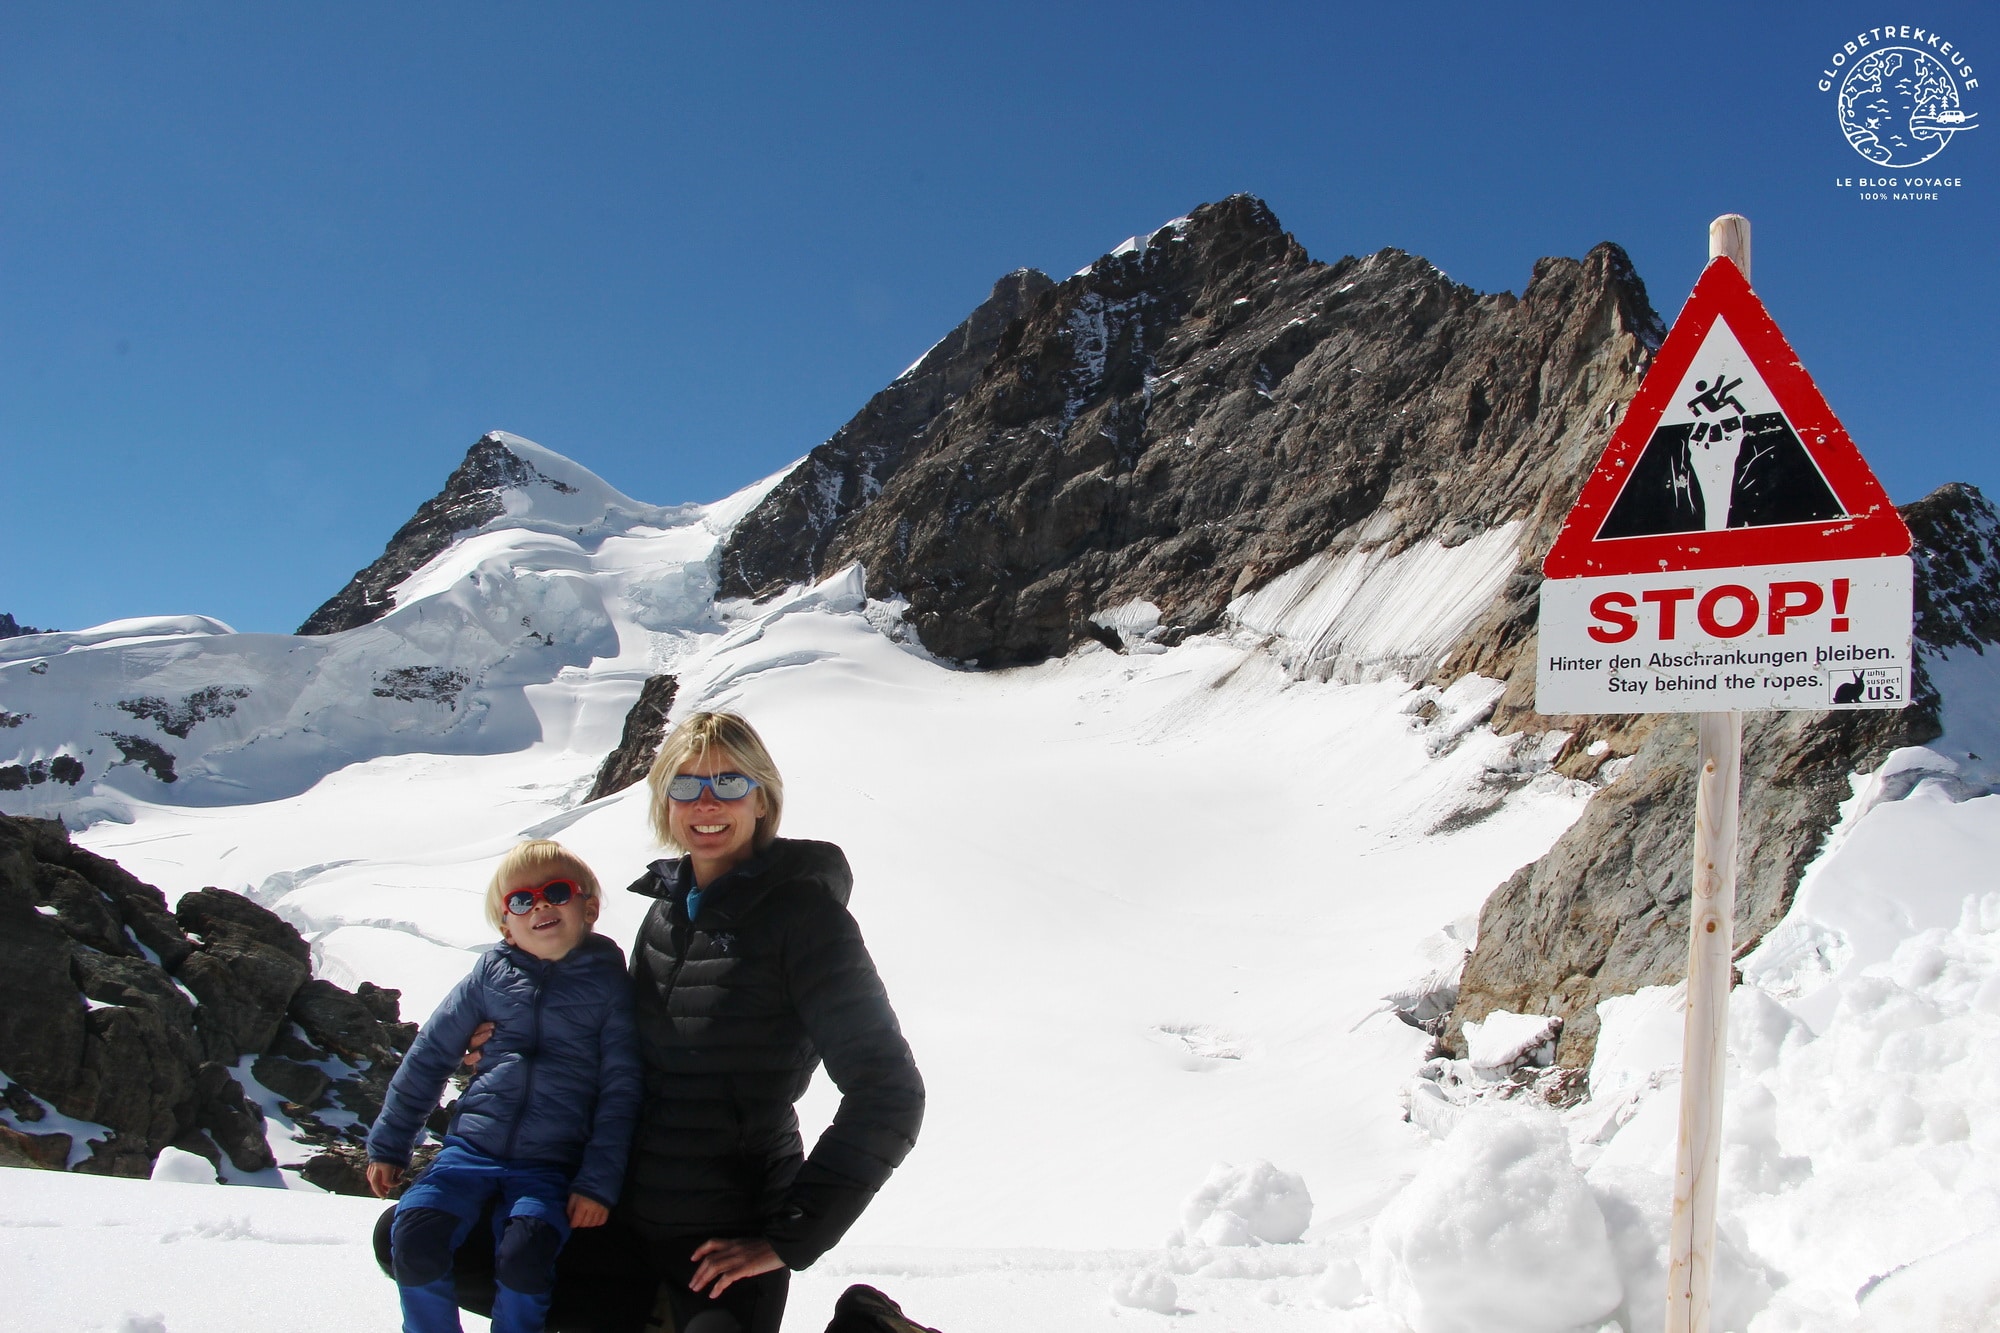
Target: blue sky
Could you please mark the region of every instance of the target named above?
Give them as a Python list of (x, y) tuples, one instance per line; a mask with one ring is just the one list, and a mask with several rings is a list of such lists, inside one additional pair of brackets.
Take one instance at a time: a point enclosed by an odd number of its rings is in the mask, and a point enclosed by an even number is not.
[(126, 615), (205, 612), (246, 630), (289, 630), (366, 563), (486, 429), (510, 429), (575, 458), (639, 499), (711, 500), (784, 465), (821, 441), (1017, 266), (1066, 275), (1133, 233), (1238, 190), (1260, 194), (1316, 258), (1402, 247), (1479, 290), (1521, 289), (1536, 257), (1622, 243), (1670, 319), (1700, 270), (1709, 218), (1733, 210), (1754, 220), (1756, 287), (1897, 501), (1964, 479), (2000, 498), (1994, 424), (2000, 412), (2000, 123), (1964, 133), (1917, 173), (1961, 179), (1935, 202), (1871, 202), (1837, 183), (1876, 172), (1841, 139), (1818, 73), (1855, 33), (1895, 18), (1944, 35), (1983, 77), (1963, 105), (2000, 122), (2000, 10), (1988, 4), (1794, 6), (1596, 6), (1175, 4), (720, 6), (578, 4), (80, 5), (14, 2), (0, 12), (0, 461), (9, 525), (0, 608), (33, 625), (75, 628)]

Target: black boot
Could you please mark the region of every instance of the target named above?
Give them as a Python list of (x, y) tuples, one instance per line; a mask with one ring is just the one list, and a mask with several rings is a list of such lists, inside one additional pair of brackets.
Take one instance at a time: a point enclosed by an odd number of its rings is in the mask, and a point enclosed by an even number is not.
[(825, 1333), (939, 1333), (939, 1331), (913, 1322), (904, 1315), (899, 1305), (877, 1289), (856, 1283), (848, 1288), (838, 1299), (832, 1321), (827, 1325)]

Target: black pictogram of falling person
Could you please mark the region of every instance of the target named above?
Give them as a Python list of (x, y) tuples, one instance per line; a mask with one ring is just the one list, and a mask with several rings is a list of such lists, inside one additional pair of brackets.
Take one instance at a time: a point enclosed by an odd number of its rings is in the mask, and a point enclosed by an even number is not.
[(1733, 408), (1737, 417), (1748, 416), (1747, 410), (1733, 394), (1743, 383), (1742, 378), (1727, 381), (1719, 374), (1713, 386), (1706, 380), (1696, 380), (1698, 393), (1687, 401), (1686, 405), (1692, 415), (1698, 418), (1705, 414), (1718, 419), (1724, 418), (1724, 408)]
[[(1842, 517), (1846, 513), (1782, 412), (1748, 413), (1733, 393), (1744, 381), (1720, 377), (1696, 382), (1697, 393), (1684, 404), (1695, 420), (1656, 428), (1596, 536), (1607, 539), (1699, 532), (1716, 527), (1741, 528), (1818, 521)], [(1711, 525), (1709, 506), (1722, 498), (1712, 494), (1727, 475), (1726, 522)]]

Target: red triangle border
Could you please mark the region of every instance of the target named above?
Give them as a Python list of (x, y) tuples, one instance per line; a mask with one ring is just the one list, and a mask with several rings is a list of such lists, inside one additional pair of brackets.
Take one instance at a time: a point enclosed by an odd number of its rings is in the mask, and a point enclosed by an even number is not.
[[(1906, 555), (1913, 544), (1907, 526), (1758, 297), (1733, 262), (1720, 256), (1705, 268), (1559, 532), (1542, 566), (1546, 578), (1563, 579)], [(1716, 319), (1725, 320), (1848, 514), (1839, 520), (1599, 540), (1595, 536)]]

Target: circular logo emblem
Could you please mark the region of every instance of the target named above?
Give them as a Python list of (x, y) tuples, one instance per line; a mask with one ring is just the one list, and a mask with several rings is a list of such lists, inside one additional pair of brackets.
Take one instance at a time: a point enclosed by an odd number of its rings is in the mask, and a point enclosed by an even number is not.
[(1961, 109), (1959, 86), (1940, 59), (1909, 46), (1875, 48), (1855, 64), (1840, 85), (1836, 108), (1845, 137), (1856, 152), (1879, 167), (1906, 168), (1919, 165), (1940, 154), (1958, 130), (1972, 127), (1973, 116)]

